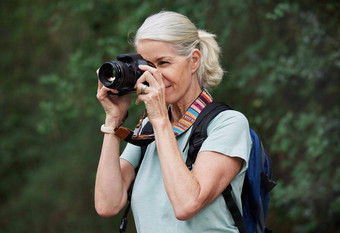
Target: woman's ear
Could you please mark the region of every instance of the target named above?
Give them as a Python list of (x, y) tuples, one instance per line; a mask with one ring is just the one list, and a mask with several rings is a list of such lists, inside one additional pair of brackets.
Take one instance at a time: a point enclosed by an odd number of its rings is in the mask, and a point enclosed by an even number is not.
[(198, 49), (194, 49), (192, 53), (191, 60), (191, 65), (192, 73), (195, 73), (199, 67), (200, 66), (201, 58), (201, 54), (199, 50)]

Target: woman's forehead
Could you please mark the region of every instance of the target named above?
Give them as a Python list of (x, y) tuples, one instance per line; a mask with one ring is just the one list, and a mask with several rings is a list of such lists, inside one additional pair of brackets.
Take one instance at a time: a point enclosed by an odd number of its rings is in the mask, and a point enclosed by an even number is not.
[(137, 53), (141, 54), (144, 58), (149, 60), (152, 59), (166, 58), (170, 58), (177, 55), (176, 51), (172, 43), (167, 42), (151, 40), (140, 40), (137, 45), (136, 48)]

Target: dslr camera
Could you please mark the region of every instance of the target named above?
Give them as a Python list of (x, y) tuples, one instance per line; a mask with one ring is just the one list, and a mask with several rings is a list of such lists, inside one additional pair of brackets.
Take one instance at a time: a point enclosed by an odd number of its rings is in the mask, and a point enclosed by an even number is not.
[(119, 92), (118, 95), (122, 95), (134, 92), (136, 91), (134, 87), (138, 79), (144, 72), (137, 67), (140, 65), (148, 65), (148, 62), (144, 60), (140, 54), (124, 54), (117, 56), (117, 61), (110, 61), (106, 62), (99, 68), (99, 72), (98, 74), (100, 82), (106, 87), (108, 88), (117, 90)]

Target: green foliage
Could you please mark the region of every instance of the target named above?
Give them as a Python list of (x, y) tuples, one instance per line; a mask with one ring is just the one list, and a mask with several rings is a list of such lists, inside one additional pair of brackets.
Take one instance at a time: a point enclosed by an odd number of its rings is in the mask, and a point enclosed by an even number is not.
[[(285, 222), (294, 222), (289, 229), (283, 228), (282, 232), (290, 231), (299, 232), (334, 232), (338, 229), (337, 220), (339, 216), (339, 170), (337, 166), (339, 162), (340, 148), (338, 143), (340, 130), (339, 111), (339, 86), (338, 82), (339, 62), (339, 30), (332, 30), (332, 23), (326, 20), (328, 15), (333, 15), (335, 9), (339, 9), (339, 4), (320, 4), (308, 5), (303, 2), (299, 3), (286, 1), (272, 6), (272, 11), (268, 12), (267, 8), (269, 4), (248, 15), (257, 31), (250, 35), (249, 42), (245, 41), (242, 45), (228, 75), (230, 87), (222, 86), (217, 93), (223, 97), (226, 90), (230, 93), (230, 102), (247, 114), (253, 128), (257, 128), (273, 158), (274, 164), (274, 174), (280, 178), (278, 187), (273, 192), (272, 209), (276, 217), (274, 221), (278, 226)], [(243, 27), (235, 25), (235, 30)], [(234, 36), (230, 33), (229, 41)], [(319, 11), (320, 6), (325, 12)]]
[[(212, 93), (217, 100), (222, 100), (246, 114), (251, 125), (260, 135), (273, 160), (274, 174), (279, 184), (273, 191), (267, 223), (276, 232), (337, 232), (339, 228), (340, 202), (339, 136), (340, 126), (339, 88), (338, 75), (340, 70), (339, 17), (340, 4), (336, 1), (295, 0), (277, 1), (260, 0), (244, 1), (203, 0), (147, 1), (126, 0), (122, 1), (103, 0), (22, 1), (1, 1), (0, 6), (1, 33), (0, 44), (2, 52), (0, 59), (0, 136), (0, 205), (0, 231), (8, 233), (21, 232), (110, 232), (117, 229), (119, 217), (104, 219), (97, 216), (93, 206), (93, 190), (96, 168), (99, 157), (102, 136), (98, 129), (106, 116), (96, 98), (97, 81), (95, 71), (104, 61), (114, 59), (118, 54), (133, 52), (133, 48), (128, 42), (137, 28), (147, 16), (164, 9), (177, 11), (186, 15), (199, 27), (216, 34), (222, 51), (221, 61), (226, 71), (224, 82)], [(133, 101), (126, 125), (133, 129), (143, 111), (143, 105), (135, 106)], [(132, 222), (128, 230), (134, 231)]]

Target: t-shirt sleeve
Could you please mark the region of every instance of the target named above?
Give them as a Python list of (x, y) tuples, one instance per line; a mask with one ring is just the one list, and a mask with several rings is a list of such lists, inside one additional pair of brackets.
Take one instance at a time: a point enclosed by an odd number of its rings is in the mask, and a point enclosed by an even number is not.
[(252, 142), (250, 137), (248, 120), (246, 118), (243, 114), (237, 111), (232, 110), (224, 111), (218, 115), (209, 123), (207, 131), (208, 135), (207, 139), (203, 143), (200, 151), (212, 151), (221, 153), (231, 157), (239, 157), (245, 161), (242, 170), (245, 170), (247, 167)]
[(136, 146), (132, 144), (128, 143), (127, 144), (123, 152), (120, 157), (121, 158), (128, 161), (129, 162), (136, 168), (138, 166), (141, 155), (141, 148), (140, 146)]

